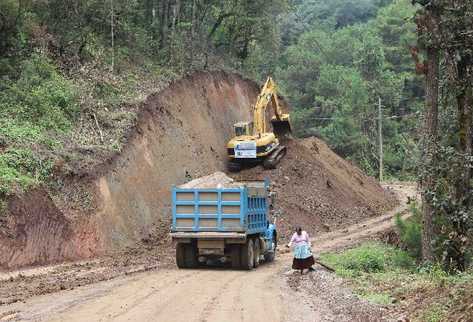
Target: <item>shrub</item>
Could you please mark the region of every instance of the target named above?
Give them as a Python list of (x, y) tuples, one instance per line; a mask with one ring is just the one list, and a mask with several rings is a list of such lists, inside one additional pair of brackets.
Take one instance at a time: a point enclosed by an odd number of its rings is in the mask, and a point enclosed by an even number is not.
[(7, 195), (15, 188), (24, 189), (34, 184), (44, 181), (50, 174), (52, 167), (52, 162), (41, 160), (28, 149), (23, 149), (9, 148), (0, 155), (0, 194)]
[(78, 107), (76, 103), (76, 94), (74, 88), (70, 82), (60, 75), (53, 65), (45, 58), (39, 55), (34, 55), (21, 63), (21, 72), (19, 76), (15, 81), (7, 80), (2, 87), (4, 87), (0, 94), (0, 104), (2, 108), (0, 111), (0, 118), (6, 120), (20, 122), (31, 122), (45, 129), (52, 130), (67, 130), (70, 126), (70, 121), (78, 113)]
[(0, 85), (0, 198), (18, 189), (23, 190), (30, 186), (46, 181), (50, 174), (53, 160), (47, 159), (45, 151), (51, 151), (58, 147), (57, 135), (69, 130), (78, 111), (78, 107), (75, 89), (71, 82), (64, 78), (48, 59), (38, 54), (33, 54), (32, 56), (19, 63), (17, 74), (13, 71)]
[(396, 215), (395, 222), (397, 229), (398, 229), (400, 238), (403, 248), (407, 250), (410, 255), (418, 259), (422, 258), (421, 257), (421, 237), (422, 231), (421, 216), (420, 212), (415, 203), (414, 202), (411, 206), (412, 217), (404, 221), (399, 214)]
[(415, 260), (407, 253), (389, 246), (375, 243), (369, 243), (350, 250), (348, 250), (340, 254), (322, 254), (322, 260), (325, 261), (336, 268), (337, 273), (341, 273), (346, 276), (355, 276), (364, 273), (371, 273), (384, 272), (388, 269), (413, 269), (415, 266)]

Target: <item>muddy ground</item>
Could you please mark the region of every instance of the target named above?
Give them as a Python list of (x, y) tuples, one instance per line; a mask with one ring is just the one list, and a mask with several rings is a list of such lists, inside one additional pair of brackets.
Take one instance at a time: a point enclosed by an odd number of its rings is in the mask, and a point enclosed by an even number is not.
[[(317, 267), (317, 272), (303, 275), (290, 270), (291, 254), (283, 248), (274, 263), (261, 265), (257, 270), (249, 272), (218, 268), (191, 270), (179, 270), (174, 267), (172, 255), (155, 253), (156, 249), (143, 247), (117, 256), (94, 261), (48, 267), (12, 273), (10, 277), (1, 274), (0, 297), (4, 304), (16, 299), (15, 303), (0, 305), (0, 321), (85, 321), (118, 321), (133, 320), (182, 321), (385, 321), (397, 320), (398, 316), (392, 314), (384, 307), (360, 299), (343, 286), (342, 281), (321, 267)], [(317, 235), (313, 242), (315, 253), (346, 248), (376, 236), (393, 228), (393, 216), (407, 208), (402, 205), (382, 216), (365, 220), (347, 228)], [(412, 194), (415, 187), (409, 186), (400, 195), (400, 200), (406, 200), (406, 194)], [(260, 314), (263, 306), (266, 314)]]

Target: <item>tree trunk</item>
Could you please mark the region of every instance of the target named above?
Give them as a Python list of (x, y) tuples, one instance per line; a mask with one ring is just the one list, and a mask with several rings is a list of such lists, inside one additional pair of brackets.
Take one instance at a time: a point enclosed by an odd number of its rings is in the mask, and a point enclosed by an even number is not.
[(160, 36), (159, 49), (162, 50), (166, 47), (167, 43), (167, 37), (168, 37), (167, 33), (168, 27), (169, 7), (169, 1), (167, 0), (163, 0), (162, 3), (160, 15)]
[(192, 69), (193, 65), (193, 55), (195, 48), (196, 38), (195, 40), (196, 35), (196, 31), (197, 23), (196, 19), (197, 15), (197, 0), (193, 0), (192, 7), (191, 28), (190, 50), (187, 53), (188, 66)]
[[(425, 116), (424, 141), (424, 161), (429, 169), (436, 164), (436, 150), (438, 135), (438, 107), (439, 85), (439, 69), (440, 53), (438, 48), (432, 47), (428, 47), (426, 55), (427, 62), (426, 79)], [(431, 203), (426, 196), (426, 192), (433, 190), (435, 183), (435, 179), (432, 174), (432, 170), (428, 172), (421, 184), (423, 192), (422, 196), (423, 206), (422, 256), (424, 261), (434, 261), (434, 254), (432, 242), (434, 235), (434, 222), (433, 224), (434, 210)], [(436, 21), (434, 17), (430, 16), (432, 28)]]

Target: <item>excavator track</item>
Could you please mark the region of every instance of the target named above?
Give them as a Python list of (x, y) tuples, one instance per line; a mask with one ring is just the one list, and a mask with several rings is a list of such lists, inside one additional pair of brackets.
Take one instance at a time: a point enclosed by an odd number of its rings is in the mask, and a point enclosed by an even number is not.
[(275, 169), (276, 167), (279, 163), (282, 158), (286, 155), (287, 149), (285, 146), (280, 146), (274, 150), (263, 162), (263, 167), (266, 169)]
[(229, 172), (238, 172), (240, 171), (242, 167), (241, 163), (234, 161), (228, 161), (227, 166), (227, 168)]

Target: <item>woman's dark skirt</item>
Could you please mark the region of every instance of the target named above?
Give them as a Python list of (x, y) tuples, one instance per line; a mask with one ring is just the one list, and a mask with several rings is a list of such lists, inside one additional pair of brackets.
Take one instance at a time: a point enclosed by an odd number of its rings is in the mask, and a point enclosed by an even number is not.
[(315, 262), (313, 256), (310, 256), (304, 259), (300, 259), (294, 258), (293, 260), (292, 269), (300, 270), (303, 269), (307, 269), (316, 263)]

